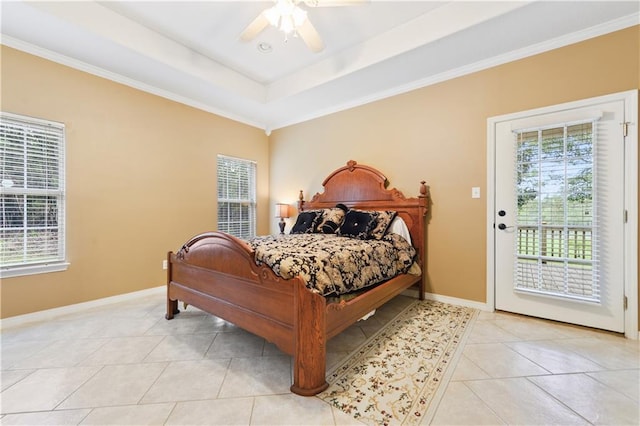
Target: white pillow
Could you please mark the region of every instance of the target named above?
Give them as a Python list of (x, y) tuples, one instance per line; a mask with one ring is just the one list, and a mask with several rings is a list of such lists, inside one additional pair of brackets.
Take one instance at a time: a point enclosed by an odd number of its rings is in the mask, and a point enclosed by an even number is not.
[(394, 233), (399, 235), (406, 239), (412, 245), (411, 237), (407, 226), (404, 220), (400, 216), (396, 216), (391, 223), (386, 233)]

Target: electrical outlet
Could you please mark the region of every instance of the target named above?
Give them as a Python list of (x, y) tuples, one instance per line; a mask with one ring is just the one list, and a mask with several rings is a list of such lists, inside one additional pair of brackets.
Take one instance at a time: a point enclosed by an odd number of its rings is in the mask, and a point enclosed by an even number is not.
[(168, 262), (166, 259), (162, 261), (162, 269), (165, 270), (168, 268)]

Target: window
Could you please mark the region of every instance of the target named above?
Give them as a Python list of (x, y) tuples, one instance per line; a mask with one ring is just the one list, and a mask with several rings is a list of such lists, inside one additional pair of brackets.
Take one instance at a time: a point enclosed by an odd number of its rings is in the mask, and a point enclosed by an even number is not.
[(517, 181), (516, 185), (518, 208), (517, 220), (516, 289), (523, 291), (530, 291), (571, 298), (599, 302), (597, 247), (594, 243), (597, 236), (594, 151), (596, 143), (595, 122), (590, 121), (517, 131)]
[(256, 236), (256, 163), (252, 161), (219, 155), (217, 159), (218, 205), (218, 230), (235, 236), (239, 238), (247, 239)]
[(57, 123), (0, 112), (0, 274), (5, 277), (61, 270), (66, 269), (65, 254), (64, 212), (65, 204), (64, 159), (64, 125)]

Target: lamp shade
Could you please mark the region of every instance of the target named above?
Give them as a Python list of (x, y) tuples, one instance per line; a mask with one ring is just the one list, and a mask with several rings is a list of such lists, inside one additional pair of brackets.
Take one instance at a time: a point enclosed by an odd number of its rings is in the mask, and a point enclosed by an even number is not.
[(277, 204), (276, 205), (276, 213), (275, 217), (282, 218), (288, 218), (290, 217), (289, 210), (289, 204), (279, 203)]

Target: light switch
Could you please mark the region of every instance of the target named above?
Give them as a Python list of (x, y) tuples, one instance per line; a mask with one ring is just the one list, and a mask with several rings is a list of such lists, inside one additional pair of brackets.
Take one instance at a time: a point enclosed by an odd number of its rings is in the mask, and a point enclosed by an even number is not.
[(471, 196), (473, 198), (480, 198), (480, 187), (472, 187)]

